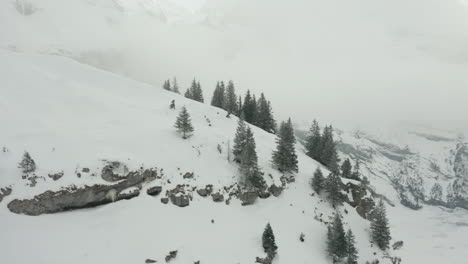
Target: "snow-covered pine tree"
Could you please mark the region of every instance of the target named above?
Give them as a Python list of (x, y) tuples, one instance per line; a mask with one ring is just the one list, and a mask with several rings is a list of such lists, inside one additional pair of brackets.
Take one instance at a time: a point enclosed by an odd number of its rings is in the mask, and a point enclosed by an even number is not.
[(178, 132), (183, 134), (183, 139), (186, 139), (191, 136), (191, 134), (194, 130), (194, 129), (191, 123), (191, 119), (189, 114), (185, 106), (183, 106), (176, 121), (175, 126), (177, 128)]
[(323, 174), (319, 167), (318, 167), (314, 173), (311, 183), (311, 185), (314, 191), (319, 195), (324, 188), (325, 177), (324, 179)]
[(341, 170), (341, 175), (343, 178), (347, 178), (350, 179), (352, 175), (352, 166), (350, 160), (348, 158), (342, 163)]
[(332, 258), (334, 263), (338, 263), (342, 258), (346, 257), (347, 250), (347, 246), (344, 228), (343, 229), (343, 224), (341, 219), (341, 215), (338, 213), (336, 213), (333, 220), (333, 223), (329, 226), (327, 236), (327, 249), (328, 253)]
[(36, 165), (34, 160), (33, 160), (28, 152), (25, 152), (21, 161), (19, 164), (18, 168), (22, 169), (22, 171), (24, 175), (34, 172), (36, 169)]
[(166, 80), (163, 85), (163, 89), (168, 90), (166, 91), (171, 91), (171, 87), (170, 80)]
[(245, 141), (244, 146), (241, 153), (240, 162), (240, 172), (244, 175), (245, 179), (245, 183), (249, 189), (258, 190), (264, 190), (266, 184), (264, 180), (261, 172), (258, 166), (258, 157), (256, 151), (256, 145), (253, 133), (248, 126), (245, 133)]
[(443, 194), (442, 187), (439, 183), (435, 183), (431, 189), (430, 195), (431, 199), (438, 201), (442, 201)]
[(224, 96), (224, 103), (225, 101), (224, 109), (229, 113), (236, 115), (240, 115), (238, 108), (237, 97), (235, 92), (235, 88), (234, 84), (232, 80), (231, 79), (228, 83)]
[(245, 123), (243, 119), (243, 114), (239, 119), (237, 128), (236, 133), (234, 139), (233, 153), (234, 157), (234, 161), (240, 163), (242, 154), (246, 141), (246, 130), (247, 128)]
[(278, 136), (277, 141), (277, 149), (273, 153), (273, 158), (272, 156), (274, 166), (281, 172), (285, 173), (290, 172), (298, 172), (298, 164), (297, 155), (295, 149), (296, 140), (294, 135), (294, 131), (291, 119), (289, 118), (287, 122), (282, 122)]
[(306, 141), (306, 154), (310, 157), (318, 161), (320, 161), (321, 151), (321, 137), (322, 139), (320, 127), (317, 121), (315, 120), (314, 120), (311, 127), (309, 134)]
[(268, 223), (265, 228), (262, 237), (262, 243), (265, 253), (266, 253), (270, 255), (271, 254), (275, 255), (278, 248), (275, 241), (275, 237), (272, 229), (270, 223)]
[(346, 244), (346, 259), (345, 264), (357, 264), (358, 256), (358, 251), (356, 248), (355, 236), (354, 235), (351, 230), (349, 228), (345, 236)]
[(179, 87), (177, 81), (177, 80), (174, 76), (171, 90), (175, 93), (181, 94), (180, 93)]
[(385, 250), (389, 248), (391, 238), (388, 220), (386, 214), (386, 210), (384, 204), (382, 200), (380, 200), (378, 205), (374, 211), (372, 215), (371, 228), (373, 241), (377, 244), (380, 249)]
[(331, 172), (325, 181), (325, 188), (329, 202), (331, 203), (334, 208), (338, 205), (342, 205), (345, 199), (345, 197), (343, 193), (342, 192), (343, 186), (342, 188), (343, 182), (342, 184), (341, 179), (338, 175), (338, 174)]

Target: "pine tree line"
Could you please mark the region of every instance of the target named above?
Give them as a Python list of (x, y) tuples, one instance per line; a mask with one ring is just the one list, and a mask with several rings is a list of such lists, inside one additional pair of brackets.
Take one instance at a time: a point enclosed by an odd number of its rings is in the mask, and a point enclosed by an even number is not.
[(310, 157), (318, 161), (325, 166), (332, 172), (339, 174), (339, 161), (338, 154), (336, 148), (336, 143), (333, 137), (333, 126), (325, 126), (322, 132), (318, 122), (314, 120), (308, 136), (306, 142), (306, 154)]
[(172, 91), (172, 92), (180, 94), (179, 85), (178, 87), (177, 79), (175, 78), (173, 78), (172, 84), (170, 79), (166, 80), (163, 85), (163, 89), (167, 90), (168, 91)]
[(203, 92), (201, 87), (200, 82), (196, 81), (196, 79), (195, 78), (192, 82), (191, 86), (189, 87), (184, 95), (185, 97), (199, 102), (204, 103), (204, 101)]
[(327, 233), (327, 249), (329, 256), (333, 258), (333, 263), (357, 264), (358, 254), (355, 244), (355, 239), (354, 235), (350, 229), (345, 233), (343, 225), (340, 214), (336, 213), (332, 223), (328, 228)]

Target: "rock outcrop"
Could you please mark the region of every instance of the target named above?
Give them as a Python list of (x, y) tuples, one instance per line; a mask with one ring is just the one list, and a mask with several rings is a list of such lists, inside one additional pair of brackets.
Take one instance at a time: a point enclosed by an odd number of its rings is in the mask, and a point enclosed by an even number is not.
[(274, 184), (272, 185), (268, 188), (268, 190), (272, 195), (276, 197), (280, 196), (283, 190), (282, 188), (277, 186)]
[(162, 186), (155, 186), (147, 189), (147, 194), (151, 196), (158, 196), (162, 191)]
[(239, 198), (242, 202), (242, 206), (250, 205), (254, 204), (256, 200), (258, 197), (258, 193), (256, 192), (245, 192), (239, 195)]

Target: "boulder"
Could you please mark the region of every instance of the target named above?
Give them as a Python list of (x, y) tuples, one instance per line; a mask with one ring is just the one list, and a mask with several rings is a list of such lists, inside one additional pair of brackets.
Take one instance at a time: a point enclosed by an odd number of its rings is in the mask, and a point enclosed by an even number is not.
[(138, 188), (132, 187), (131, 188), (124, 190), (117, 195), (117, 200), (121, 200), (126, 199), (124, 200), (129, 200), (138, 196), (139, 196), (140, 192)]
[(272, 185), (268, 188), (268, 190), (272, 195), (276, 197), (280, 196), (283, 190), (282, 188), (277, 186), (274, 184)]
[(170, 262), (173, 259), (177, 257), (177, 255), (178, 251), (176, 249), (175, 251), (171, 251), (170, 250), (169, 255), (166, 256), (165, 259), (166, 262)]
[(169, 197), (172, 203), (173, 204), (179, 207), (184, 207), (189, 206), (190, 202), (190, 200), (188, 196), (183, 194), (170, 194), (170, 196)]
[(10, 187), (5, 187), (7, 188), (1, 188), (0, 191), (0, 203), (3, 199), (3, 198), (11, 194), (12, 190)]
[(155, 186), (147, 189), (147, 194), (151, 196), (155, 196), (159, 195), (162, 191), (162, 186)]
[(194, 173), (192, 172), (193, 173), (188, 172), (184, 174), (183, 177), (185, 179), (190, 179), (194, 177)]
[(213, 186), (211, 185), (207, 185), (206, 187), (202, 189), (198, 189), (197, 192), (200, 196), (205, 197), (206, 197), (211, 194), (213, 190)]
[(34, 216), (43, 214), (47, 214), (77, 209), (93, 207), (110, 203), (124, 198), (116, 195), (128, 188), (138, 186), (147, 180), (147, 179), (138, 172), (132, 172), (127, 175), (123, 181), (112, 185), (97, 185), (87, 186), (80, 188), (70, 188), (54, 192), (52, 191), (48, 191), (36, 196), (32, 199), (22, 200), (15, 199), (8, 204), (9, 210), (14, 213), (30, 215)]
[(258, 193), (256, 192), (245, 192), (241, 194), (240, 194), (239, 198), (242, 202), (242, 206), (250, 205), (254, 204), (258, 196)]
[(164, 204), (168, 204), (169, 200), (167, 197), (163, 197), (165, 198), (161, 198), (161, 202)]
[(120, 180), (125, 179), (125, 176), (121, 176), (128, 174), (128, 169), (126, 165), (117, 161), (108, 162), (110, 161), (108, 161), (106, 166), (102, 169), (101, 174), (102, 179), (109, 182), (115, 182)]
[(404, 243), (403, 241), (399, 241), (395, 242), (392, 246), (393, 250), (398, 250), (402, 248)]
[(54, 180), (55, 181), (59, 180), (62, 176), (63, 178), (64, 173), (63, 171), (58, 173), (52, 174), (48, 174), (48, 177)]
[(214, 202), (222, 202), (224, 201), (224, 197), (223, 194), (222, 194), (218, 192), (216, 193), (215, 193), (211, 195)]
[(151, 259), (147, 259), (146, 258), (145, 263), (155, 263), (158, 261)]
[(90, 169), (88, 168), (83, 168), (82, 171), (84, 173), (89, 173), (90, 171)]
[(151, 168), (153, 169), (147, 169), (143, 171), (143, 175), (145, 178), (152, 179), (157, 179), (158, 177), (158, 173), (156, 168)]
[(262, 191), (258, 192), (258, 194), (259, 198), (264, 199), (266, 199), (270, 197), (272, 195), (268, 192), (264, 191)]

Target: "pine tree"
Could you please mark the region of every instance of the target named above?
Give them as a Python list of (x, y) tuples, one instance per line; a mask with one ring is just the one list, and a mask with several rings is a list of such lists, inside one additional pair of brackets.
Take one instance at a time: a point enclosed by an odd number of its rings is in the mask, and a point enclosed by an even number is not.
[(24, 175), (34, 172), (36, 169), (36, 165), (34, 160), (33, 160), (28, 152), (24, 152), (22, 160), (19, 164), (18, 168), (22, 169), (22, 171)]
[(333, 135), (333, 130), (332, 126), (326, 126), (324, 129), (323, 136), (321, 142), (321, 155), (319, 161), (328, 168), (331, 172), (338, 174), (339, 174), (339, 168), (338, 164), (339, 160), (337, 151), (336, 150), (336, 143), (334, 142)]
[(271, 104), (269, 101), (267, 101), (263, 93), (262, 93), (259, 100), (257, 104), (256, 125), (262, 129), (270, 133), (275, 133), (276, 131), (276, 122), (274, 119), (272, 111)]
[(311, 127), (306, 143), (306, 154), (310, 157), (320, 162), (321, 150), (321, 137), (322, 139), (320, 127), (317, 121), (315, 120), (314, 120)]
[(361, 180), (360, 173), (360, 167), (359, 162), (357, 159), (354, 166), (353, 174), (352, 172), (351, 179), (352, 179), (360, 181)]
[(175, 93), (181, 94), (180, 93), (179, 87), (177, 81), (177, 80), (174, 76), (173, 81), (173, 82), (171, 90)]
[(225, 93), (224, 84), (222, 86), (220, 82), (217, 82), (217, 84), (212, 97), (211, 105), (222, 109), (225, 103), (224, 102)]
[(349, 159), (347, 159), (342, 163), (341, 170), (341, 176), (344, 178), (348, 178), (349, 180), (352, 176), (352, 167), (351, 163)]
[(325, 188), (329, 202), (331, 203), (334, 208), (338, 205), (342, 205), (345, 199), (345, 197), (343, 193), (342, 192), (343, 187), (342, 186), (343, 184), (338, 174), (331, 172), (325, 181)]
[(431, 199), (438, 201), (442, 201), (443, 194), (442, 187), (439, 183), (435, 183), (433, 187), (431, 189), (430, 195)]
[(270, 255), (274, 255), (276, 252), (278, 248), (275, 241), (275, 237), (272, 229), (270, 223), (268, 223), (265, 228), (262, 237), (262, 242), (265, 253), (269, 254)]
[(243, 112), (245, 116), (245, 121), (251, 124), (255, 124), (256, 116), (256, 101), (254, 101), (254, 99), (251, 95), (250, 91), (248, 90), (245, 96), (243, 104)]
[(163, 85), (163, 89), (168, 90), (166, 91), (171, 91), (171, 87), (170, 80), (166, 80)]
[(194, 96), (195, 98), (193, 99), (199, 102), (204, 103), (204, 99), (203, 92), (201, 87), (200, 82), (197, 82), (195, 91)]
[(324, 188), (325, 179), (321, 170), (318, 167), (314, 173), (312, 180), (311, 185), (314, 191), (319, 195)]
[(249, 189), (263, 190), (266, 184), (264, 180), (261, 172), (258, 166), (258, 157), (256, 151), (256, 145), (253, 133), (248, 126), (245, 133), (245, 140), (240, 159), (240, 172), (244, 175), (246, 184)]
[(346, 244), (346, 264), (357, 264), (358, 256), (358, 250), (356, 249), (355, 242), (355, 237), (350, 228), (348, 230), (345, 236)]
[(297, 155), (295, 150), (295, 146), (296, 140), (294, 135), (294, 131), (290, 117), (287, 122), (282, 122), (279, 133), (277, 141), (277, 149), (273, 153), (273, 163), (279, 171), (284, 173), (291, 172), (298, 172), (298, 164)]
[(190, 116), (185, 106), (184, 106), (181, 111), (176, 121), (175, 126), (178, 130), (178, 132), (183, 134), (183, 139), (187, 139), (194, 130), (193, 125), (192, 127)]
[(228, 83), (225, 93), (224, 98), (225, 103), (224, 108), (228, 113), (235, 114), (235, 115), (238, 113), (237, 96), (236, 96), (234, 84), (232, 80), (231, 79)]
[(237, 108), (237, 116), (241, 117), (239, 116), (243, 115), (243, 109), (242, 96), (239, 95), (238, 99)]
[(342, 258), (346, 257), (347, 250), (347, 246), (345, 234), (340, 214), (336, 213), (331, 226), (329, 226), (327, 234), (327, 250), (329, 255), (333, 258), (333, 262), (336, 263)]
[(196, 81), (196, 79), (195, 78), (192, 82), (191, 87), (187, 89), (186, 94), (185, 92), (185, 97), (202, 103), (204, 102), (203, 94), (200, 83)]
[(381, 199), (377, 207), (374, 211), (372, 215), (371, 228), (373, 241), (377, 244), (380, 249), (384, 250), (389, 248), (391, 237), (390, 233), (388, 220), (386, 214), (386, 210), (384, 204)]
[(242, 115), (239, 119), (237, 128), (234, 140), (234, 145), (233, 149), (234, 161), (239, 162), (241, 161), (242, 152), (245, 146), (246, 140), (246, 130), (247, 128)]

